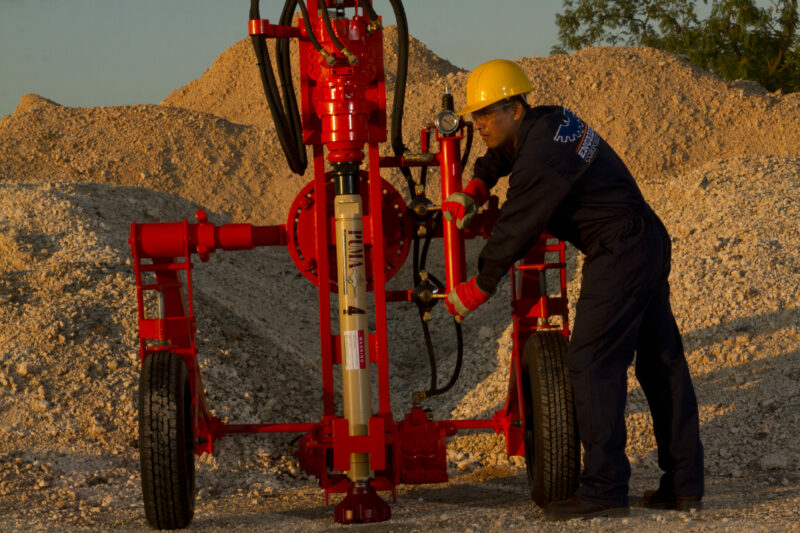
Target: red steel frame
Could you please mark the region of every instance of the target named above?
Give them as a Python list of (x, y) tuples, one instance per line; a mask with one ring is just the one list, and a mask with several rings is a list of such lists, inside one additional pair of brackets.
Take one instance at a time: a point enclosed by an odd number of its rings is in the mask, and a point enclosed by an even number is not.
[[(197, 211), (197, 223), (181, 222), (132, 224), (130, 240), (136, 281), (141, 361), (159, 350), (181, 355), (189, 373), (194, 417), (195, 453), (214, 453), (214, 442), (226, 434), (291, 432), (302, 433), (297, 454), (302, 469), (318, 478), (327, 502), (329, 493), (347, 492), (352, 483), (340, 472), (348, 470), (350, 453), (369, 453), (374, 489), (395, 492), (397, 484), (447, 482), (446, 438), (463, 429), (485, 429), (504, 433), (508, 455), (524, 455), (525, 405), (522, 396), (520, 357), (527, 338), (537, 330), (556, 330), (569, 338), (564, 244), (545, 234), (510, 274), (512, 286), (513, 349), (508, 393), (504, 407), (488, 419), (432, 421), (418, 405), (396, 422), (390, 404), (386, 302), (413, 300), (413, 291), (386, 291), (385, 284), (405, 259), (415, 227), (405, 215), (405, 205), (396, 205), (397, 193), (380, 177), (381, 168), (420, 165), (397, 157), (379, 157), (379, 144), (387, 139), (381, 31), (369, 35), (364, 32), (365, 20), (357, 15), (351, 20), (334, 21), (340, 34), (356, 35), (358, 42), (348, 42), (377, 70), (358, 96), (366, 102), (360, 109), (340, 91), (330, 89), (337, 77), (321, 71), (301, 20), (296, 28), (273, 25), (265, 20), (249, 21), (250, 33), (269, 37), (295, 37), (300, 39), (304, 141), (312, 146), (313, 187), (295, 201), (308, 215), (297, 225), (292, 212), (286, 225), (258, 226), (247, 224), (210, 225), (204, 212)], [(311, 242), (294, 261), (318, 287), (323, 398), (323, 416), (320, 422), (294, 423), (228, 424), (213, 416), (206, 405), (197, 356), (192, 274), (194, 253), (206, 262), (214, 250), (240, 250), (263, 246), (298, 246), (300, 241)], [(368, 436), (348, 436), (348, 421), (335, 414), (333, 371), (341, 361), (339, 337), (333, 334), (330, 320), (331, 284), (337, 281), (331, 270), (333, 215), (328, 200), (330, 176), (326, 173), (323, 144), (328, 146), (329, 159), (358, 157), (344, 123), (358, 123), (325, 114), (334, 107), (369, 114), (359, 133), (367, 146), (367, 187), (361, 191), (369, 208), (364, 217), (365, 240), (371, 260), (371, 284), (374, 295), (375, 331), (369, 334), (369, 353), (378, 375), (378, 411), (370, 420)], [(444, 222), (441, 234), (444, 242), (447, 291), (465, 279), (464, 238), (487, 237), (498, 214), (496, 197), (491, 198), (489, 209), (478, 216), (468, 231), (458, 231), (453, 222)], [(461, 130), (455, 136), (437, 137), (440, 150), (424, 164), (440, 166), (442, 199), (462, 188)], [(546, 270), (560, 270), (558, 294), (548, 295), (544, 282)], [(147, 294), (160, 296), (161, 313), (147, 311), (154, 301)], [(341, 66), (340, 77), (358, 75), (355, 67)], [(308, 13), (315, 13), (322, 0), (308, 0)], [(395, 233), (386, 238), (386, 227), (395, 227)], [(401, 225), (384, 217), (403, 219)], [(320, 41), (334, 54), (331, 43)], [(344, 7), (357, 7), (351, 0)], [(313, 20), (319, 30), (322, 22)]]

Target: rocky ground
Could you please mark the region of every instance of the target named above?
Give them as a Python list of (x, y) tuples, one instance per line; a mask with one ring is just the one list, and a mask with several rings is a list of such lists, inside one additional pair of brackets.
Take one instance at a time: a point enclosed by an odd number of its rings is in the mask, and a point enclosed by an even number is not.
[[(161, 105), (70, 109), (36, 95), (24, 95), (15, 113), (0, 120), (0, 443), (0, 531), (146, 530), (140, 492), (135, 401), (138, 382), (136, 303), (127, 239), (131, 223), (189, 219), (199, 207), (208, 210), (212, 222), (285, 223), (288, 206), (310, 177), (292, 176), (282, 158), (255, 75), (247, 40), (227, 49), (201, 78), (171, 93)], [(671, 55), (645, 48), (596, 48), (565, 56), (523, 58), (519, 62), (534, 82), (536, 102), (565, 104), (578, 112), (620, 152), (673, 237), (673, 307), (683, 335), (699, 401), (708, 479), (704, 511), (689, 514), (633, 508), (630, 518), (548, 523), (527, 497), (524, 461), (506, 456), (502, 439), (486, 433), (460, 434), (449, 443), (450, 483), (426, 486), (400, 486), (390, 523), (354, 528), (373, 531), (623, 530), (650, 531), (791, 531), (800, 523), (800, 239), (800, 150), (796, 141), (800, 117), (800, 94), (769, 93), (749, 82), (727, 83)], [(195, 269), (200, 363), (214, 413), (238, 421), (317, 421), (321, 413), (315, 289), (297, 271), (284, 249), (216, 254)], [(198, 503), (191, 530), (321, 530), (338, 529), (315, 481), (302, 474), (289, 450), (291, 436), (223, 438), (217, 455), (198, 457)], [(429, 403), (438, 418), (487, 416), (503, 405), (512, 339), (506, 286), (465, 324), (465, 362), (460, 381), (450, 393)], [(419, 127), (431, 121), (445, 87), (451, 87), (458, 105), (468, 76), (414, 40), (404, 128), (406, 143), (413, 148)], [(392, 403), (397, 416), (407, 409), (411, 392), (427, 385), (428, 369), (416, 311), (408, 305), (393, 305), (389, 312)], [(633, 501), (659, 479), (651, 424), (643, 394), (631, 374), (628, 419)], [(435, 309), (434, 334), (446, 376), (452, 368), (455, 343), (442, 309)], [(575, 301), (580, 280), (580, 256), (569, 250), (570, 300)], [(391, 28), (386, 36), (387, 62), (396, 61)], [(391, 282), (393, 288), (408, 286), (407, 266)], [(473, 270), (480, 241), (468, 245), (468, 266)], [(441, 253), (432, 252), (431, 270), (441, 269)], [(403, 192), (399, 175), (384, 176)]]

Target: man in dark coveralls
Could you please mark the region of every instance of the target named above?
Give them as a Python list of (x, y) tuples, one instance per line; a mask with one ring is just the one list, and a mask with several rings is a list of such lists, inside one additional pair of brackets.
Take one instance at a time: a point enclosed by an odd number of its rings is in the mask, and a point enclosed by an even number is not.
[(700, 507), (704, 489), (703, 449), (699, 436), (698, 407), (679, 333), (669, 302), (671, 242), (666, 229), (644, 199), (628, 169), (611, 147), (588, 125), (572, 112), (560, 106), (529, 107), (523, 95), (533, 90), (528, 78), (514, 62), (496, 59), (477, 67), (467, 82), (467, 105), (458, 114), (471, 113), (475, 126), (489, 150), (476, 161), (474, 176), (462, 192), (453, 194), (443, 202), (442, 210), (447, 220), (456, 220), (459, 229), (467, 226), (500, 177), (510, 175), (507, 198), (491, 236), (480, 255), (477, 276), (451, 290), (445, 302), (451, 314), (462, 318), (488, 299), (512, 264), (523, 257), (545, 229), (561, 240), (568, 241), (585, 255), (582, 285), (567, 357), (584, 457), (579, 488), (570, 499), (546, 505), (545, 516), (555, 520), (628, 514), (630, 465), (625, 453), (626, 435), (624, 412), (627, 393), (627, 368), (636, 356), (635, 373), (647, 398), (652, 415), (662, 476), (657, 490), (647, 491), (642, 500), (647, 507), (687, 510)]

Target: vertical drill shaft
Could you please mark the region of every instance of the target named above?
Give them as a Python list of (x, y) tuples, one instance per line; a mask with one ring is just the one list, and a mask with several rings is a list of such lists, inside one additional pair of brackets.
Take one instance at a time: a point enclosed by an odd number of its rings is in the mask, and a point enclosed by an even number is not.
[[(362, 211), (362, 200), (358, 190), (358, 164), (339, 164), (335, 178), (336, 193), (334, 206), (338, 275), (340, 328), (343, 382), (344, 416), (349, 421), (349, 435), (366, 435), (371, 414), (371, 396), (368, 342), (368, 315), (366, 289), (366, 253), (364, 241)], [(354, 482), (368, 481), (371, 477), (368, 454), (354, 452), (351, 456), (351, 468), (347, 475)]]

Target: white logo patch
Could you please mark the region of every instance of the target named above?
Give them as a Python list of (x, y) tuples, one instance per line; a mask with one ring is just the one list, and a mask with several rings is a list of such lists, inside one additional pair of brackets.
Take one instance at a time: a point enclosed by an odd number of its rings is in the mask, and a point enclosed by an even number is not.
[(586, 126), (586, 132), (577, 151), (578, 155), (585, 161), (589, 163), (594, 159), (599, 145), (600, 137), (591, 127)]

